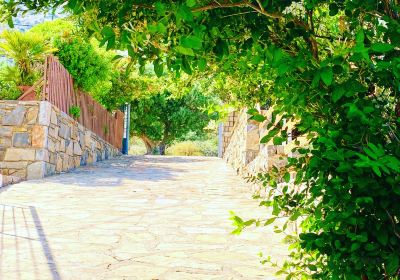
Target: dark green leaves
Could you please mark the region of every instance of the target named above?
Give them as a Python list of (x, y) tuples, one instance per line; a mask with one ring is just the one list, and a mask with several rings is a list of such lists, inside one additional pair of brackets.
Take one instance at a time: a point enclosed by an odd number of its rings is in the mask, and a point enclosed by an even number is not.
[(390, 51), (394, 49), (394, 46), (390, 44), (386, 43), (375, 43), (371, 46), (371, 50), (375, 51), (376, 52), (384, 53)]
[(102, 29), (101, 33), (103, 37), (103, 38), (100, 43), (100, 46), (104, 46), (107, 42), (107, 50), (109, 50), (115, 47), (115, 35), (114, 31), (111, 27), (107, 26), (106, 26)]
[(154, 66), (154, 72), (156, 73), (157, 77), (161, 77), (163, 75), (164, 67), (162, 62), (161, 59), (156, 59), (158, 60), (155, 60), (153, 64)]
[(320, 75), (322, 80), (326, 85), (330, 86), (332, 84), (333, 78), (333, 72), (331, 67), (325, 67), (321, 69)]

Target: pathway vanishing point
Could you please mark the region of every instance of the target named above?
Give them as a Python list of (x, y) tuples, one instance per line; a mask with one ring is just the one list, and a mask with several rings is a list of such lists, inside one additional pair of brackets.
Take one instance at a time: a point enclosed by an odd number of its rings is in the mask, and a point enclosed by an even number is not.
[(233, 229), (229, 210), (245, 218), (264, 217), (268, 212), (258, 207), (257, 202), (251, 199), (250, 187), (233, 172), (221, 159), (197, 157), (124, 157), (78, 169), (72, 172), (39, 180), (20, 183), (0, 190), (0, 280), (117, 280), (144, 279), (276, 279), (273, 269), (266, 265), (262, 266), (258, 255), (260, 251), (281, 261), (287, 251), (272, 228), (252, 228), (238, 236), (229, 234)]

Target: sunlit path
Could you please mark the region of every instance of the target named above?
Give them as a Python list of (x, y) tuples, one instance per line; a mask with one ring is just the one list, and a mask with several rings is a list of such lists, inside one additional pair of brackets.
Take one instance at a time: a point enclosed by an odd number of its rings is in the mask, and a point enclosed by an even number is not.
[[(257, 202), (251, 199), (250, 189), (221, 159), (196, 157), (122, 157), (115, 160), (104, 162), (93, 167), (82, 168), (69, 173), (36, 181), (25, 182), (3, 189), (0, 194), (0, 279), (25, 279), (29, 280), (64, 279), (275, 279), (273, 269), (260, 265), (259, 251), (274, 255), (277, 259), (282, 258), (287, 251), (270, 228), (250, 229), (239, 236), (229, 235), (233, 228), (229, 219), (231, 209), (245, 218), (257, 216)], [(259, 209), (261, 215), (266, 213)]]

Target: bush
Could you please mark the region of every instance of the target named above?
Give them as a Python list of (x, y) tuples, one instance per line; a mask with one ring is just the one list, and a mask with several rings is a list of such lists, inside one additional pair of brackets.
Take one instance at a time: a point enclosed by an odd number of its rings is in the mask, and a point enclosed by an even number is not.
[(183, 141), (185, 142), (180, 142), (172, 145), (171, 147), (167, 148), (166, 154), (168, 155), (181, 156), (202, 156), (203, 154), (199, 146), (196, 142), (192, 141)]
[(203, 141), (185, 141), (176, 143), (171, 146), (167, 149), (167, 155), (184, 156), (218, 156), (217, 147), (217, 143), (216, 139), (210, 139)]
[(74, 38), (60, 39), (55, 40), (55, 44), (58, 50), (56, 54), (60, 60), (60, 61), (73, 77), (78, 87), (87, 92), (92, 93), (99, 94), (99, 91), (109, 92), (111, 85), (109, 85), (110, 80), (111, 80), (112, 66), (111, 60), (99, 53), (91, 43), (79, 38), (72, 37)]
[(8, 81), (0, 80), (0, 100), (16, 100), (22, 94), (14, 82)]

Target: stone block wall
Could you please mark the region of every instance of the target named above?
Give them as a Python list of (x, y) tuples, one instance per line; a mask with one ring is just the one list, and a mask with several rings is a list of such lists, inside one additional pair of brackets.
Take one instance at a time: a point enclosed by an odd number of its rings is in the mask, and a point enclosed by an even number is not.
[(265, 144), (260, 143), (261, 138), (268, 133), (267, 124), (271, 122), (271, 112), (267, 111), (262, 111), (262, 114), (266, 116), (266, 121), (262, 123), (255, 122), (249, 119), (246, 108), (233, 114), (235, 115), (233, 126), (230, 119), (223, 127), (228, 127), (229, 134), (223, 138), (223, 146), (227, 148), (224, 149), (223, 157), (227, 162), (233, 166), (237, 173), (245, 176), (254, 175), (269, 169), (273, 166), (282, 167), (286, 165), (288, 153), (284, 145), (274, 145), (270, 142)]
[(0, 101), (0, 186), (28, 179), (36, 179), (70, 170), (74, 168), (110, 158), (119, 154), (119, 150), (103, 140), (47, 101)]

